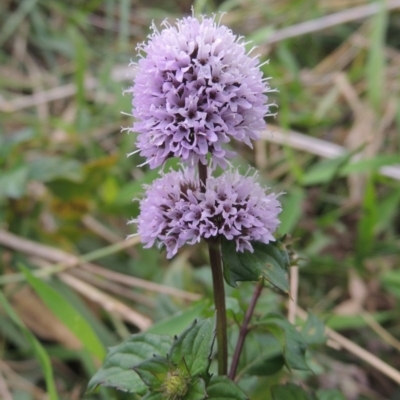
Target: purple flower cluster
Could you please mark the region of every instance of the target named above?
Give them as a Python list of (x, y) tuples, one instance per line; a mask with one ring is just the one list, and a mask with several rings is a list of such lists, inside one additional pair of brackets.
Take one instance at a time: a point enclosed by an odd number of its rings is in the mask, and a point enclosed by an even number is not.
[(245, 49), (243, 38), (235, 36), (230, 29), (217, 23), (214, 18), (203, 17), (200, 21), (193, 17), (188, 17), (176, 22), (176, 27), (164, 22), (165, 29), (160, 32), (154, 27), (148, 42), (141, 44), (138, 48), (142, 57), (136, 65), (136, 73), (133, 87), (127, 91), (133, 92), (133, 115), (136, 121), (130, 131), (138, 132), (137, 146), (151, 168), (160, 167), (168, 157), (178, 157), (190, 166), (195, 165), (199, 160), (202, 164), (207, 165), (207, 154), (210, 153), (212, 164), (226, 168), (226, 159), (234, 155), (221, 146), (232, 138), (251, 146), (251, 139), (259, 139), (259, 132), (265, 127), (264, 116), (268, 113), (267, 94), (270, 90), (267, 79), (263, 79), (258, 58), (249, 56)]
[(266, 195), (264, 190), (256, 180), (256, 176), (242, 176), (235, 172), (228, 172), (218, 177), (210, 177), (207, 181), (204, 193), (200, 191), (199, 181), (191, 168), (181, 171), (173, 171), (165, 174), (148, 186), (145, 196), (140, 203), (140, 216), (130, 222), (137, 224), (139, 233), (146, 247), (151, 247), (156, 241), (167, 249), (167, 258), (174, 256), (179, 248), (186, 243), (191, 244), (198, 242), (202, 239), (218, 238), (223, 236), (227, 239), (235, 241), (237, 250), (242, 252), (246, 249), (252, 252), (253, 248), (250, 242), (255, 241), (266, 243), (275, 240), (272, 234), (279, 224), (278, 215), (281, 211), (281, 206), (275, 193)]

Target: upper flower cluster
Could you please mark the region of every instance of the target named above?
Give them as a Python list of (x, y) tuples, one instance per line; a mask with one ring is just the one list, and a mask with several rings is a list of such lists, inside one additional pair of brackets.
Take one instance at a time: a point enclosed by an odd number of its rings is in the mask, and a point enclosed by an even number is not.
[(243, 38), (235, 36), (227, 27), (218, 25), (214, 18), (203, 17), (200, 21), (192, 16), (176, 22), (176, 27), (164, 22), (165, 29), (159, 32), (154, 28), (148, 42), (137, 46), (142, 57), (136, 65), (136, 73), (133, 87), (128, 91), (133, 93), (133, 115), (136, 119), (132, 131), (138, 132), (137, 146), (151, 168), (162, 165), (168, 157), (178, 157), (192, 166), (199, 161), (207, 165), (206, 155), (210, 153), (212, 162), (226, 168), (226, 159), (234, 154), (221, 147), (233, 138), (251, 146), (251, 139), (258, 139), (259, 133), (265, 126), (264, 117), (268, 113), (267, 94), (270, 89), (266, 79), (263, 79), (258, 58), (249, 56), (245, 49)]
[(228, 172), (218, 177), (211, 177), (207, 180), (204, 193), (200, 189), (199, 182), (192, 169), (185, 169), (181, 171), (173, 171), (165, 174), (147, 187), (145, 198), (140, 203), (140, 214), (138, 218), (130, 221), (138, 224), (138, 232), (146, 246), (150, 247), (157, 241), (166, 247), (168, 259), (176, 254), (178, 249), (186, 243), (192, 244), (199, 242), (201, 238), (207, 239), (222, 237), (235, 241), (237, 251), (253, 250), (251, 241), (259, 241), (266, 243), (275, 240), (272, 234), (279, 224), (278, 215), (281, 211), (281, 206), (275, 193), (266, 195), (264, 189), (256, 181), (254, 176), (242, 176), (235, 172)]

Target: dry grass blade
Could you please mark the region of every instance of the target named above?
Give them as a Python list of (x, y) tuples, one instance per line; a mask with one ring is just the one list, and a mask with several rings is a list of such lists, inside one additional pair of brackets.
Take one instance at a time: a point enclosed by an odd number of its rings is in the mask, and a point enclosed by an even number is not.
[[(58, 275), (60, 279), (82, 295), (92, 301), (100, 305), (102, 308), (111, 313), (115, 313), (125, 320), (137, 326), (141, 330), (145, 330), (152, 325), (152, 321), (147, 317), (139, 313), (120, 301), (105, 293), (91, 285), (65, 272)], [(44, 261), (36, 259), (35, 263), (42, 268), (47, 268), (51, 265)]]
[[(0, 97), (0, 111), (10, 113), (22, 110), (27, 108), (70, 97), (76, 94), (77, 88), (74, 83), (59, 86), (45, 91), (37, 92), (31, 95), (22, 96), (8, 101), (2, 100)], [(111, 72), (112, 80), (117, 82), (125, 80), (132, 72), (130, 68), (125, 66), (115, 66)], [(99, 82), (91, 76), (85, 79), (84, 85), (86, 90), (92, 90), (99, 86)]]
[(143, 289), (184, 299), (190, 301), (195, 301), (200, 300), (201, 296), (197, 294), (188, 292), (182, 290), (148, 281), (116, 272), (91, 264), (86, 264), (82, 266), (86, 270), (108, 279), (112, 281), (135, 287), (139, 287)]
[(11, 285), (6, 288), (9, 289), (11, 302), (13, 307), (26, 326), (37, 336), (42, 339), (58, 343), (68, 349), (77, 350), (82, 348), (81, 342), (49, 309), (31, 288), (30, 286), (25, 285), (18, 290), (14, 291), (14, 285)]
[[(90, 263), (85, 262), (80, 258), (49, 246), (44, 245), (25, 239), (21, 238), (6, 231), (0, 230), (0, 244), (28, 255), (38, 257), (58, 264), (42, 271), (42, 276), (50, 275), (49, 271), (52, 273), (59, 273), (67, 269), (81, 265), (83, 269), (89, 271), (106, 278), (126, 285), (177, 297), (190, 301), (194, 301), (200, 299), (199, 295), (181, 290), (123, 274), (108, 270)], [(119, 244), (118, 248), (123, 249), (130, 246), (134, 243), (138, 243), (140, 239), (136, 237)], [(17, 274), (8, 276), (12, 277)]]
[(98, 221), (92, 216), (88, 214), (82, 218), (82, 220), (83, 224), (89, 229), (105, 240), (111, 243), (115, 243), (123, 241), (123, 238), (116, 234), (108, 228)]
[(152, 325), (152, 321), (125, 304), (114, 298), (104, 293), (98, 289), (87, 283), (82, 281), (77, 278), (65, 273), (60, 274), (61, 281), (62, 280), (82, 295), (99, 304), (106, 310), (111, 313), (115, 313), (121, 316), (126, 321), (130, 322), (135, 325), (141, 330), (145, 330)]
[[(328, 158), (337, 158), (344, 154), (345, 148), (339, 145), (303, 134), (293, 131), (284, 130), (279, 127), (270, 125), (270, 130), (262, 132), (261, 139), (265, 140), (272, 143), (289, 146), (295, 149), (303, 151), (323, 157)], [(380, 174), (400, 181), (400, 166), (384, 166), (379, 169)]]
[(4, 361), (0, 360), (0, 370), (7, 379), (7, 381), (12, 388), (16, 388), (24, 391), (28, 393), (36, 400), (41, 400), (46, 399), (46, 393), (41, 389), (30, 382), (18, 374), (11, 368)]
[(6, 382), (0, 370), (0, 398), (2, 398), (4, 400), (13, 400), (12, 396), (9, 390)]
[(385, 329), (367, 312), (362, 312), (361, 315), (362, 317), (366, 322), (377, 334), (379, 336), (387, 343), (400, 352), (400, 341), (398, 340), (393, 336)]
[(295, 323), (297, 304), (298, 293), (299, 277), (299, 270), (298, 266), (291, 266), (290, 269), (290, 295), (288, 301), (288, 320), (293, 324)]
[[(113, 243), (123, 242), (121, 241), (125, 240), (115, 233), (110, 229), (97, 220), (91, 215), (87, 214), (82, 219), (83, 224), (90, 230), (95, 233), (100, 237), (108, 242)], [(125, 249), (126, 252), (132, 256), (135, 256), (135, 252), (133, 248), (130, 247)]]
[(144, 305), (147, 307), (154, 309), (156, 307), (156, 303), (154, 299), (144, 294), (134, 292), (131, 288), (128, 288), (122, 285), (103, 278), (82, 269), (75, 269), (68, 272), (73, 275), (93, 285), (103, 289), (118, 296), (131, 300)]
[[(334, 26), (353, 21), (366, 18), (378, 13), (382, 6), (378, 2), (368, 5), (364, 5), (341, 11), (313, 20), (297, 24), (280, 30), (271, 35), (267, 40), (265, 44), (272, 44), (290, 38), (323, 30)], [(392, 10), (400, 7), (400, 0), (392, 0), (383, 3), (388, 10)]]

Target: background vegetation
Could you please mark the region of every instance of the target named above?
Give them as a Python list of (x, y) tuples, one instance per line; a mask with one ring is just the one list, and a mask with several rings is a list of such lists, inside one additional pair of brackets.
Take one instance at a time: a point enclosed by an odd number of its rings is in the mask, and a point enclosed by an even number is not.
[[(135, 44), (146, 39), (152, 19), (158, 25), (166, 16), (172, 20), (190, 12), (190, 1), (86, 0), (3, 0), (0, 4), (0, 355), (0, 398), (22, 400), (47, 398), (82, 399), (87, 382), (100, 364), (107, 347), (148, 326), (155, 332), (177, 334), (196, 317), (209, 314), (212, 294), (206, 249), (202, 245), (189, 247), (169, 263), (156, 249), (143, 250), (137, 239), (123, 240), (134, 228), (125, 223), (139, 211), (132, 198), (140, 196), (142, 184), (153, 180), (158, 173), (139, 167), (140, 156), (125, 157), (134, 149), (135, 137), (120, 131), (121, 126), (131, 126), (130, 109), (131, 98), (121, 94), (133, 81), (129, 62), (136, 59)], [(252, 150), (233, 144), (239, 154), (233, 163), (246, 171), (248, 163), (261, 170), (260, 179), (275, 190), (284, 192), (281, 233), (289, 233), (299, 260), (299, 276), (292, 270), (292, 296), (300, 307), (314, 312), (334, 331), (328, 331), (328, 345), (309, 353), (313, 373), (271, 376), (242, 381), (254, 399), (266, 400), (272, 383), (287, 379), (311, 388), (337, 388), (346, 399), (400, 399), (400, 269), (400, 22), (399, 1), (369, 3), (363, 0), (264, 0), (199, 1), (194, 8), (205, 13), (227, 11), (222, 22), (258, 45), (256, 52), (271, 62), (262, 68), (278, 91), (270, 96), (279, 106), (276, 120), (269, 118), (269, 130)], [(276, 293), (265, 291), (258, 309), (285, 312), (287, 300)], [(235, 315), (251, 295), (251, 285), (242, 285), (240, 292), (228, 291), (230, 312)], [(86, 397), (108, 399), (129, 398), (111, 390)], [(304, 314), (297, 308), (298, 322)]]

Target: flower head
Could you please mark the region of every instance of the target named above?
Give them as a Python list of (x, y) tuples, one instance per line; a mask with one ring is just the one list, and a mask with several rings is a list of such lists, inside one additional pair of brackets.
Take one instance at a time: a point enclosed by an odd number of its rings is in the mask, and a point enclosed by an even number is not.
[(160, 32), (154, 27), (148, 42), (138, 46), (142, 58), (138, 61), (133, 87), (128, 91), (133, 93), (133, 115), (136, 119), (132, 131), (138, 132), (137, 146), (151, 168), (159, 166), (169, 157), (178, 157), (191, 166), (200, 161), (205, 165), (207, 161), (205, 156), (210, 152), (213, 163), (225, 167), (227, 158), (235, 154), (226, 150), (221, 146), (232, 138), (251, 146), (251, 139), (258, 139), (259, 133), (265, 126), (264, 117), (268, 111), (267, 98), (266, 94), (270, 89), (260, 70), (258, 58), (249, 56), (245, 49), (243, 38), (235, 36), (230, 29), (216, 23), (215, 18), (202, 17), (200, 21), (192, 16), (176, 21), (176, 27), (164, 22), (165, 29)]
[(246, 249), (252, 252), (253, 248), (250, 242), (255, 241), (266, 243), (274, 240), (273, 233), (279, 224), (278, 215), (281, 211), (281, 206), (275, 193), (266, 195), (265, 191), (256, 180), (256, 176), (242, 176), (235, 172), (227, 172), (218, 177), (210, 177), (207, 181), (205, 191), (201, 193), (198, 181), (192, 169), (185, 169), (181, 171), (175, 171), (165, 174), (148, 186), (145, 196), (140, 203), (140, 214), (137, 219), (130, 221), (138, 224), (138, 230), (145, 247), (151, 247), (156, 241), (167, 249), (167, 257), (171, 258), (184, 243), (192, 244), (199, 242), (201, 238), (207, 239), (223, 237), (235, 241), (237, 250), (242, 252)]

